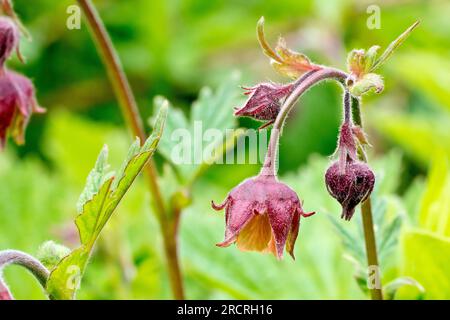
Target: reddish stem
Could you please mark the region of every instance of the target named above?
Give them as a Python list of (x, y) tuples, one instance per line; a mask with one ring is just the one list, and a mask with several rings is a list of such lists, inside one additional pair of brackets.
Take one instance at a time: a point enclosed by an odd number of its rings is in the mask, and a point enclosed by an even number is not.
[[(128, 126), (131, 130), (133, 135), (139, 137), (142, 143), (146, 140), (146, 136), (133, 92), (123, 69), (120, 60), (107, 31), (95, 7), (90, 0), (77, 0), (85, 14), (87, 20), (89, 24), (95, 41), (113, 87), (123, 114)], [(158, 183), (158, 175), (153, 160), (150, 160), (148, 165), (145, 168), (145, 173), (155, 204), (155, 210), (160, 226), (163, 237), (164, 245), (164, 249), (168, 265), (173, 294), (176, 299), (184, 299), (184, 293), (181, 274), (177, 252), (177, 237), (176, 228), (171, 227), (172, 222), (168, 217), (161, 192)]]

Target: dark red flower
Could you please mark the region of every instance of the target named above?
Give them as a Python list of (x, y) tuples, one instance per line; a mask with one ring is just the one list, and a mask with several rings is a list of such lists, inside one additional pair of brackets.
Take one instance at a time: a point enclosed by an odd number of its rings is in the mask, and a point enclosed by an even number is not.
[(245, 94), (250, 96), (242, 108), (236, 108), (235, 113), (236, 116), (244, 116), (251, 117), (258, 120), (268, 121), (267, 125), (268, 125), (274, 122), (281, 108), (281, 101), (291, 93), (293, 89), (293, 84), (282, 85), (271, 83), (263, 83), (254, 87), (244, 88), (246, 90)]
[(341, 217), (346, 220), (350, 220), (354, 214), (355, 208), (358, 204), (366, 200), (371, 193), (373, 189), (376, 177), (368, 165), (360, 161), (348, 161), (344, 170), (345, 171), (341, 171), (339, 162), (335, 161), (328, 169), (325, 176), (326, 185), (329, 193), (341, 204), (343, 209)]
[(314, 212), (308, 213), (304, 212), (300, 201), (296, 193), (286, 185), (279, 182), (274, 175), (261, 175), (246, 180), (233, 189), (222, 204), (217, 205), (212, 202), (212, 207), (216, 210), (221, 210), (225, 208), (226, 216), (226, 223), (225, 240), (217, 245), (224, 248), (236, 242), (238, 248), (245, 251), (272, 252), (277, 258), (282, 259), (284, 247), (294, 259), (294, 246), (298, 234), (301, 215), (305, 217), (311, 216)]
[(9, 58), (13, 51), (18, 49), (18, 47), (20, 36), (19, 30), (13, 20), (7, 17), (0, 17), (0, 72), (2, 71), (6, 60)]
[(35, 90), (31, 80), (30, 80), (24, 76), (9, 70), (5, 70), (0, 76), (0, 148), (3, 148), (5, 143), (7, 134), (10, 133), (18, 145), (24, 143), (24, 134), (28, 123), (32, 113), (42, 113), (46, 111), (38, 105), (35, 95)]

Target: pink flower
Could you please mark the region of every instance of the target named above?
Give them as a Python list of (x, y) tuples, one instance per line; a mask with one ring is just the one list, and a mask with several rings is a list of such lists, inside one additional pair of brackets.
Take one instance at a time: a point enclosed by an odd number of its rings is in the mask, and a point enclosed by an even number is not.
[(315, 212), (305, 213), (302, 208), (300, 200), (294, 191), (286, 185), (277, 181), (276, 177), (272, 175), (261, 175), (246, 180), (233, 189), (222, 204), (217, 205), (212, 201), (212, 207), (216, 210), (221, 210), (225, 208), (226, 216), (226, 223), (225, 240), (216, 246), (223, 247), (236, 243), (238, 248), (244, 251), (272, 252), (277, 258), (282, 259), (284, 247), (294, 259), (294, 247), (299, 229), (300, 216), (309, 217)]
[(6, 70), (0, 75), (0, 148), (3, 148), (5, 143), (7, 134), (10, 133), (18, 145), (24, 143), (24, 134), (28, 123), (32, 113), (42, 113), (46, 111), (38, 105), (35, 95), (35, 90), (31, 81), (26, 77), (12, 71)]
[(0, 17), (0, 69), (3, 70), (5, 62), (12, 54), (13, 50), (18, 50), (18, 46), (20, 38), (20, 34), (18, 29), (15, 23), (10, 18), (4, 17)]
[(245, 94), (250, 96), (242, 108), (236, 108), (235, 113), (236, 116), (245, 116), (259, 120), (269, 121), (265, 126), (272, 124), (275, 120), (281, 108), (281, 100), (287, 97), (293, 90), (294, 84), (282, 85), (271, 83), (263, 83), (254, 87), (242, 88), (246, 90)]

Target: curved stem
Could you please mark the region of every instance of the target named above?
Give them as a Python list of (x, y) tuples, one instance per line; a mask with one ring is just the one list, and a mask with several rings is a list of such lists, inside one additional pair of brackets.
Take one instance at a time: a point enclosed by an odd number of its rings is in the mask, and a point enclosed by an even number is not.
[[(120, 60), (107, 31), (95, 7), (90, 0), (77, 0), (83, 11), (89, 24), (95, 42), (106, 69), (108, 73), (109, 79), (112, 84), (124, 117), (133, 135), (139, 137), (142, 143), (145, 141), (146, 137), (141, 117), (140, 117), (136, 101), (127, 78), (123, 70)], [(145, 168), (145, 173), (154, 201), (155, 210), (160, 226), (164, 242), (165, 254), (167, 259), (171, 284), (173, 293), (176, 299), (184, 299), (184, 295), (179, 264), (177, 257), (173, 257), (173, 253), (177, 251), (176, 240), (177, 235), (170, 231), (168, 217), (161, 192), (158, 183), (158, 175), (153, 160), (150, 160), (148, 165)]]
[(264, 164), (261, 171), (261, 175), (276, 175), (276, 156), (278, 147), (278, 143), (282, 128), (290, 112), (300, 97), (310, 88), (320, 82), (327, 79), (336, 79), (341, 83), (347, 78), (347, 74), (344, 72), (333, 68), (323, 67), (323, 69), (311, 71), (304, 75), (296, 83), (295, 88), (291, 94), (290, 94), (281, 108), (279, 113), (274, 123)]
[[(276, 176), (275, 162), (280, 134), (286, 119), (292, 109), (298, 100), (309, 88), (322, 81), (328, 79), (335, 79), (344, 86), (347, 75), (344, 71), (326, 67), (321, 69), (307, 73), (296, 82), (296, 87), (284, 103), (276, 119), (272, 131), (268, 149), (264, 164), (261, 170), (261, 175), (271, 175)], [(361, 205), (366, 250), (368, 265), (374, 267), (377, 273), (376, 276), (380, 274), (373, 223), (371, 202), (370, 197)], [(350, 96), (347, 90), (344, 94), (344, 102), (346, 106), (344, 114), (344, 121), (353, 119), (356, 124), (362, 128), (362, 119), (360, 109), (360, 99), (351, 96), (351, 114), (349, 106)], [(379, 287), (370, 289), (372, 299), (377, 300), (382, 300), (382, 295), (381, 282), (376, 281)], [(365, 162), (365, 157), (360, 155)], [(364, 151), (360, 154), (364, 155)]]
[[(371, 198), (369, 197), (361, 204), (361, 210), (364, 234), (367, 259), (368, 266), (374, 268), (375, 276), (375, 280), (376, 287), (371, 289), (370, 290), (372, 300), (382, 300), (383, 298), (381, 280), (381, 273), (378, 260), (376, 242), (373, 222), (373, 218), (371, 202)], [(360, 99), (354, 98), (352, 102), (352, 110), (353, 120), (355, 124), (363, 128), (360, 106)], [(362, 161), (367, 162), (364, 150), (361, 150), (360, 155), (359, 155)]]
[(47, 280), (49, 276), (49, 272), (47, 268), (41, 264), (42, 263), (30, 255), (20, 251), (12, 250), (6, 250), (4, 251), (0, 251), (0, 300), (5, 299), (13, 300), (13, 298), (8, 288), (1, 278), (1, 272), (3, 268), (9, 265), (13, 264), (22, 266), (28, 269), (37, 279), (45, 290)]

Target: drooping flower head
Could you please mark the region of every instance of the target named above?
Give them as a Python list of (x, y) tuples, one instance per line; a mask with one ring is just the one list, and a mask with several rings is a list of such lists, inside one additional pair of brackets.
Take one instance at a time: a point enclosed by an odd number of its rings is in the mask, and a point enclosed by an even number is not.
[(14, 50), (18, 50), (18, 48), (20, 37), (20, 33), (16, 25), (13, 20), (7, 17), (0, 17), (0, 72), (3, 70), (5, 62), (11, 55)]
[(236, 242), (238, 248), (245, 251), (256, 251), (273, 253), (277, 258), (282, 259), (284, 247), (294, 259), (294, 246), (299, 230), (300, 216), (308, 217), (315, 213), (305, 213), (297, 194), (285, 184), (279, 182), (274, 175), (260, 175), (259, 176), (247, 179), (232, 190), (221, 205), (217, 205), (212, 202), (212, 207), (216, 210), (226, 209), (226, 228), (224, 241), (218, 244), (219, 247), (226, 247)]
[(251, 117), (257, 120), (268, 121), (266, 125), (270, 125), (276, 118), (280, 110), (282, 101), (285, 98), (293, 91), (294, 84), (283, 85), (271, 83), (263, 83), (256, 86), (248, 88), (242, 88), (246, 90), (245, 94), (250, 96), (242, 108), (236, 108), (235, 113), (236, 116), (242, 116)]
[(341, 217), (346, 220), (350, 220), (354, 214), (355, 208), (358, 204), (366, 200), (371, 193), (373, 189), (375, 181), (375, 175), (367, 164), (357, 159), (356, 143), (354, 136), (355, 131), (350, 122), (344, 122), (340, 131), (338, 149), (339, 159), (333, 163), (327, 170), (325, 176), (325, 180), (328, 192), (341, 204), (343, 209)]
[(373, 189), (376, 177), (368, 165), (360, 161), (352, 161), (348, 162), (344, 172), (341, 172), (338, 161), (335, 161), (328, 169), (325, 176), (326, 183), (328, 191), (342, 206), (342, 213), (341, 218), (347, 220), (351, 219), (358, 204), (365, 201), (371, 193)]
[(24, 143), (24, 134), (30, 118), (33, 113), (42, 113), (46, 111), (38, 105), (35, 95), (35, 90), (31, 80), (30, 80), (24, 76), (9, 70), (5, 70), (0, 76), (0, 148), (3, 148), (5, 143), (7, 134), (10, 133), (18, 145)]

